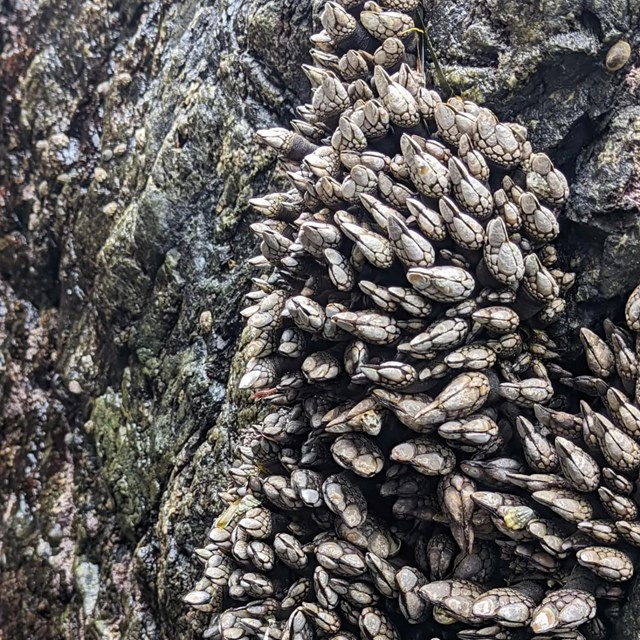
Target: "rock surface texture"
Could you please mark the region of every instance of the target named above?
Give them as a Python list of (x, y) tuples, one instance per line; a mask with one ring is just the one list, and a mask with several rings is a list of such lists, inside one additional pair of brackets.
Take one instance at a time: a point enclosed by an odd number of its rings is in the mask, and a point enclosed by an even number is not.
[[(0, 13), (0, 206), (0, 504), (0, 638), (198, 638), (204, 620), (188, 611), (181, 599), (201, 570), (192, 559), (219, 507), (215, 493), (226, 484), (225, 468), (241, 427), (252, 422), (256, 410), (236, 388), (237, 370), (232, 359), (241, 327), (238, 311), (251, 274), (243, 261), (255, 252), (246, 200), (277, 188), (274, 156), (256, 143), (253, 131), (290, 121), (295, 106), (308, 100), (309, 85), (301, 70), (313, 24), (313, 3), (305, 0), (197, 2), (7, 2)], [(572, 194), (563, 214), (559, 250), (567, 268), (579, 274), (561, 332), (569, 358), (578, 349), (577, 326), (599, 327), (604, 316), (620, 319), (624, 300), (640, 278), (640, 167), (638, 163), (640, 72), (638, 61), (640, 2), (465, 0), (424, 2), (434, 49), (451, 89), (493, 109), (501, 119), (525, 124), (534, 147), (548, 152), (570, 180)], [(617, 638), (637, 638), (640, 593), (634, 593), (621, 614)], [(611, 49), (621, 38), (631, 43), (631, 59), (618, 70)]]

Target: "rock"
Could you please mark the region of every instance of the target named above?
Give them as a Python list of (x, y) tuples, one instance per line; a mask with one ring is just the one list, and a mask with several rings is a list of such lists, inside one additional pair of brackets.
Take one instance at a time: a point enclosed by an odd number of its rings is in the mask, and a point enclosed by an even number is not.
[[(180, 601), (199, 572), (192, 559), (193, 549), (202, 543), (217, 507), (216, 490), (225, 485), (225, 460), (240, 428), (250, 422), (257, 411), (235, 387), (240, 364), (232, 360), (241, 326), (237, 310), (251, 274), (242, 261), (253, 253), (245, 202), (278, 179), (273, 156), (257, 145), (252, 131), (290, 120), (310, 89), (300, 70), (312, 24), (312, 0), (230, 2), (225, 4), (117, 2), (107, 7), (91, 0), (72, 0), (53, 6), (17, 4), (0, 12), (3, 41), (0, 69), (2, 123), (0, 216), (0, 368), (1, 382), (0, 499), (4, 507), (0, 611), (11, 612), (2, 626), (7, 637), (80, 637), (92, 633), (107, 638), (196, 638), (203, 622)], [(424, 7), (430, 38), (449, 86), (529, 128), (535, 148), (545, 148), (570, 179), (572, 194), (563, 225), (561, 259), (580, 275), (564, 329), (565, 347), (576, 349), (575, 326), (593, 326), (608, 314), (622, 314), (622, 301), (640, 278), (637, 167), (634, 158), (638, 134), (638, 71), (632, 63), (615, 72), (605, 70), (605, 55), (620, 38), (638, 47), (638, 6), (568, 0), (548, 2), (544, 12), (511, 0), (449, 0)], [(622, 612), (619, 639), (638, 637), (636, 594)]]

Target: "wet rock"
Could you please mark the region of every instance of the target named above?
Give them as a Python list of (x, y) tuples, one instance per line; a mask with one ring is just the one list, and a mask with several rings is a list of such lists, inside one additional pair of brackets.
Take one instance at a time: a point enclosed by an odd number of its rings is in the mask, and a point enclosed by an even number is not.
[[(3, 133), (0, 148), (0, 416), (0, 497), (4, 506), (0, 612), (7, 637), (195, 638), (201, 622), (180, 601), (200, 569), (192, 561), (192, 549), (201, 544), (216, 508), (216, 489), (224, 485), (225, 460), (241, 426), (251, 422), (256, 410), (235, 387), (239, 365), (232, 360), (241, 325), (237, 313), (250, 273), (242, 262), (253, 251), (245, 202), (279, 179), (272, 156), (257, 145), (252, 131), (289, 120), (310, 89), (301, 73), (312, 19), (312, 1), (201, 3), (67, 2), (48, 6), (19, 3), (1, 9), (0, 100)], [(570, 177), (572, 197), (564, 215), (561, 260), (579, 274), (564, 345), (578, 344), (572, 326), (593, 326), (617, 308), (640, 276), (636, 150), (638, 131), (638, 3), (547, 2), (544, 12), (511, 0), (424, 2), (424, 22), (449, 87), (528, 127), (535, 147), (544, 148)], [(632, 60), (618, 72), (605, 70), (606, 53), (621, 37), (631, 44)], [(635, 594), (621, 616), (619, 638), (638, 637)]]

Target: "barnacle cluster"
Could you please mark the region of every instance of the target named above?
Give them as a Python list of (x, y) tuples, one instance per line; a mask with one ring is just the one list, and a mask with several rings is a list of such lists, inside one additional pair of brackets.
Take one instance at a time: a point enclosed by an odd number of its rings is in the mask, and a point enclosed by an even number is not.
[(637, 358), (633, 335), (640, 330), (640, 288), (627, 304), (628, 330), (607, 321), (604, 338), (582, 329), (588, 374), (575, 376), (558, 365), (555, 344), (544, 329), (563, 314), (565, 293), (575, 278), (558, 267), (553, 242), (559, 231), (557, 212), (568, 195), (567, 181), (544, 153), (534, 153), (522, 125), (500, 122), (492, 111), (454, 97), (445, 102), (428, 84), (416, 51), (416, 0), (344, 1), (323, 6), (322, 31), (312, 37), (314, 65), (304, 67), (313, 87), (311, 103), (300, 107), (292, 131), (275, 128), (257, 134), (281, 155), (292, 189), (250, 201), (265, 219), (251, 227), (261, 240), (261, 254), (250, 262), (262, 270), (243, 315), (248, 318), (247, 369), (239, 384), (273, 411), (244, 433), (223, 499), (229, 505), (212, 526), (209, 543), (196, 552), (205, 565), (204, 576), (184, 600), (212, 616), (204, 637), (229, 640), (268, 639), (395, 640), (401, 638), (600, 638), (633, 571), (632, 546), (640, 544), (639, 508), (633, 496), (640, 460), (640, 410), (636, 405)]

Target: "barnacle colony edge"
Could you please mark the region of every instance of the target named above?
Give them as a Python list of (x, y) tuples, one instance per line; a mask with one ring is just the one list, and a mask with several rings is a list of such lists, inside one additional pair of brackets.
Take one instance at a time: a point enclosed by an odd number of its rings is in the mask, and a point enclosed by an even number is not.
[(196, 552), (205, 565), (204, 576), (184, 600), (211, 616), (204, 637), (229, 640), (389, 639), (433, 636), (447, 638), (602, 638), (633, 571), (634, 546), (640, 544), (638, 505), (633, 496), (640, 461), (636, 334), (640, 329), (640, 289), (633, 293), (626, 308), (628, 329), (605, 323), (606, 341), (586, 328), (581, 334), (590, 375), (575, 377), (556, 363), (555, 345), (544, 329), (561, 316), (574, 275), (560, 270), (552, 243), (559, 231), (556, 213), (568, 196), (567, 182), (545, 154), (533, 152), (523, 126), (500, 122), (491, 111), (455, 97), (444, 103), (417, 70), (415, 21), (418, 0), (387, 0), (375, 2), (327, 2), (322, 13), (323, 31), (313, 36), (312, 65), (303, 67), (313, 86), (312, 103), (300, 107), (292, 131), (278, 128), (257, 132), (285, 160), (292, 189), (250, 201), (265, 219), (251, 228), (261, 238), (260, 255), (249, 262), (263, 272), (249, 295), (247, 369), (239, 385), (274, 410), (246, 432), (231, 471), (232, 485), (220, 496), (229, 505), (211, 528), (209, 544)]

